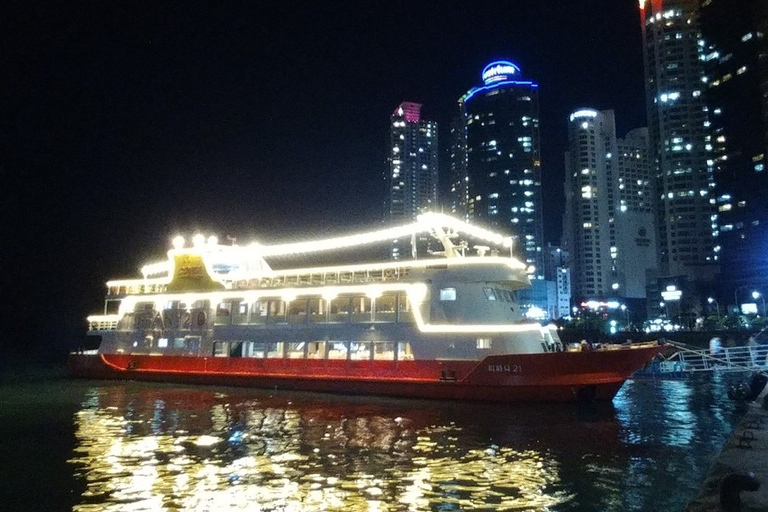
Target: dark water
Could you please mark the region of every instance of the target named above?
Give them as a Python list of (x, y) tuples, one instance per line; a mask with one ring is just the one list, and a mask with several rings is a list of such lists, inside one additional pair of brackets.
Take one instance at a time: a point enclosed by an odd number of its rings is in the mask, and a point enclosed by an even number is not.
[(694, 495), (714, 459), (745, 409), (726, 398), (727, 385), (745, 376), (702, 375), (682, 381), (629, 380), (612, 404), (600, 406), (551, 405), (517, 406), (335, 396), (226, 388), (204, 388), (154, 384), (74, 381), (63, 378), (0, 384), (0, 489), (5, 510), (150, 511), (295, 511), (318, 510), (370, 511), (527, 510), (536, 511), (680, 511)]

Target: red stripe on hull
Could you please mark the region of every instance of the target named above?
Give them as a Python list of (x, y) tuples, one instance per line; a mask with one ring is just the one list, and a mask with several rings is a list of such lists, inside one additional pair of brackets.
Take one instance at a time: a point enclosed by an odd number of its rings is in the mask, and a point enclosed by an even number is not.
[(69, 360), (70, 369), (75, 377), (102, 379), (139, 380), (196, 384), (288, 389), (305, 391), (439, 399), (475, 400), (499, 402), (527, 402), (592, 400), (607, 401), (613, 398), (628, 377), (664, 349), (661, 345), (636, 348), (585, 352), (568, 352), (491, 356), (480, 362), (474, 361), (355, 361), (193, 357), (132, 355), (97, 355), (71, 354)]

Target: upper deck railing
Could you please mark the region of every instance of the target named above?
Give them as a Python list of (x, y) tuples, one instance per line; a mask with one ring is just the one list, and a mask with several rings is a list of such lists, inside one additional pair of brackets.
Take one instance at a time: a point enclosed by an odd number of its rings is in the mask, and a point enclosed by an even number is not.
[[(359, 269), (324, 271), (308, 271), (304, 270), (294, 271), (274, 271), (268, 275), (257, 278), (232, 280), (222, 280), (227, 290), (248, 290), (269, 289), (287, 287), (319, 286), (345, 284), (360, 284), (382, 282), (396, 282), (408, 276), (411, 271), (411, 267), (405, 266), (383, 266), (363, 269)], [(152, 279), (117, 280), (108, 282), (108, 295), (114, 297), (121, 297), (129, 295), (158, 294), (167, 292), (168, 281), (164, 278), (154, 278)]]

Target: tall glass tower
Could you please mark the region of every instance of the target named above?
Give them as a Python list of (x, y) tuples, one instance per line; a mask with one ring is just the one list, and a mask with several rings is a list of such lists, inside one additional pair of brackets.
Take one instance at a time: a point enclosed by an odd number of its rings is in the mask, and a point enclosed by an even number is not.
[(640, 2), (644, 49), (646, 97), (652, 163), (656, 176), (657, 239), (659, 247), (659, 277), (678, 276), (693, 284), (700, 294), (708, 293), (718, 273), (717, 221), (711, 158), (712, 142), (709, 133), (708, 110), (704, 100), (703, 43), (700, 36), (698, 21), (698, 0), (644, 0)]
[(481, 74), (482, 84), (471, 89), (459, 99), (460, 121), (454, 128), (454, 157), (464, 159), (460, 162), (453, 162), (452, 192), (455, 196), (452, 202), (458, 214), (499, 229), (513, 235), (515, 254), (533, 270), (533, 279), (543, 279), (544, 267), (539, 121), (538, 84), (522, 79), (519, 67), (508, 61), (496, 61), (486, 65)]
[[(388, 184), (388, 216), (391, 223), (405, 223), (415, 220), (418, 214), (437, 209), (438, 171), (438, 155), (437, 122), (421, 119), (421, 104), (403, 101), (393, 113), (390, 119), (390, 144)], [(404, 247), (410, 247), (410, 240), (393, 240), (391, 256), (394, 259), (408, 258), (412, 255), (403, 253)]]
[[(768, 293), (768, 171), (768, 0), (706, 0), (700, 4), (700, 24), (705, 46), (704, 63), (707, 79), (705, 86), (707, 101), (710, 108), (714, 153), (712, 158), (717, 189), (721, 271), (721, 297), (735, 297), (736, 303), (749, 302), (749, 290)], [(737, 297), (743, 287), (744, 300)]]

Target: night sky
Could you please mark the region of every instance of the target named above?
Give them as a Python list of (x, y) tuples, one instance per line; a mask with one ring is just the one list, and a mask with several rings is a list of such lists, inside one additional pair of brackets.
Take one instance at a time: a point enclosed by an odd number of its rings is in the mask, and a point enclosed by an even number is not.
[(519, 64), (524, 78), (539, 82), (546, 241), (559, 242), (563, 204), (563, 167), (568, 113), (582, 106), (616, 110), (619, 135), (645, 124), (640, 24), (637, 0), (511, 0), (460, 2), (367, 2), (79, 1), (43, 2), (10, 0), (0, 12), (0, 189), (3, 193), (2, 292), (5, 308), (0, 355), (34, 357), (63, 352), (84, 329), (84, 317), (101, 309), (106, 279), (137, 276), (140, 265), (163, 257), (173, 235), (203, 233), (237, 237), (238, 242), (292, 240), (375, 226), (382, 216), (389, 116), (402, 100), (423, 103), (422, 114), (440, 124), (442, 190), (448, 181), (449, 125), (461, 95), (480, 82), (480, 71), (490, 60), (507, 59)]

